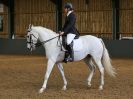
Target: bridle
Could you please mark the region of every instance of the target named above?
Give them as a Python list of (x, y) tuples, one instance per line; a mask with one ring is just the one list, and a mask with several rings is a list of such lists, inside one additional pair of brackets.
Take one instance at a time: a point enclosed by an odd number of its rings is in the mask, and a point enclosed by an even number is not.
[[(29, 38), (29, 41), (26, 42), (30, 44), (30, 51), (33, 47), (33, 46), (37, 47), (41, 46), (41, 45), (46, 43), (58, 37), (59, 37), (58, 41), (60, 40), (60, 35), (54, 37), (44, 41), (35, 43), (34, 42), (32, 38), (33, 35), (34, 39), (35, 37), (37, 42), (38, 38), (33, 34), (28, 34), (30, 35), (26, 37)], [(27, 31), (30, 32), (32, 31)], [(57, 42), (57, 43), (58, 43), (58, 42)]]
[(36, 46), (36, 42), (35, 44), (32, 38), (33, 37), (37, 39), (35, 40), (39, 39), (33, 34), (30, 34), (26, 37), (29, 38), (29, 42), (28, 40), (27, 43), (30, 44), (30, 50), (34, 49), (33, 48), (33, 46)]

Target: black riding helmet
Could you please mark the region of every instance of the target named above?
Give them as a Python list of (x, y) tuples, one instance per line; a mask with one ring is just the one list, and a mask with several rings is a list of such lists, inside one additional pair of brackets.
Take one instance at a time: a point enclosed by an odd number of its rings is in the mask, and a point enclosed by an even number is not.
[(73, 7), (71, 3), (66, 3), (64, 7), (65, 8), (69, 9), (68, 8), (71, 10), (73, 9)]

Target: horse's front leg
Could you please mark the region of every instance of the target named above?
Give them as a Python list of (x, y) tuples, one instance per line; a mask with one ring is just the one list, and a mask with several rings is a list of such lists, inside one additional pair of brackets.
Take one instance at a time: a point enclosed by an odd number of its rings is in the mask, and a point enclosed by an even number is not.
[(60, 72), (62, 76), (64, 82), (64, 86), (63, 86), (62, 90), (66, 90), (67, 88), (67, 80), (66, 80), (63, 67), (61, 63), (58, 63), (57, 65)]
[(48, 79), (50, 75), (52, 70), (55, 63), (55, 62), (50, 59), (48, 61), (47, 68), (44, 80), (44, 82), (41, 89), (40, 88), (39, 93), (42, 93), (46, 88)]

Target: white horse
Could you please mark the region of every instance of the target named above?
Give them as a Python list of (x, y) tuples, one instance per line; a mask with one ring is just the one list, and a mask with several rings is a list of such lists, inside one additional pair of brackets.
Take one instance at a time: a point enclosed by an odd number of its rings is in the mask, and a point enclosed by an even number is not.
[[(61, 47), (57, 45), (58, 38), (59, 34), (56, 33), (51, 30), (48, 29), (40, 26), (31, 26), (30, 28), (29, 26), (27, 37), (27, 49), (28, 47), (31, 51), (35, 49), (36, 48), (36, 44), (38, 41), (39, 40), (42, 44), (45, 49), (46, 55), (47, 59), (48, 57), (47, 68), (46, 73), (44, 78), (44, 82), (40, 90), (39, 89), (39, 93), (41, 93), (45, 90), (47, 86), (47, 82), (48, 80), (54, 65), (57, 64), (58, 68), (61, 73), (64, 83), (63, 88), (61, 89), (66, 90), (67, 88), (67, 80), (66, 80), (62, 64), (62, 60), (63, 62), (65, 52), (61, 50)], [(100, 83), (99, 90), (102, 90), (104, 85), (104, 68), (110, 76), (115, 76), (115, 70), (112, 66), (111, 64), (109, 55), (107, 50), (102, 39), (100, 39), (96, 37), (89, 35), (85, 35), (87, 36), (80, 36), (79, 38), (81, 41), (82, 46), (82, 50), (78, 51), (74, 51), (74, 61), (78, 61), (84, 59), (84, 61), (89, 67), (91, 71), (89, 76), (88, 77), (87, 82), (88, 80), (88, 85), (90, 88), (91, 84), (91, 80), (93, 76), (93, 74), (95, 70), (96, 66), (94, 65), (92, 59), (95, 62), (99, 70), (101, 75), (100, 78)]]

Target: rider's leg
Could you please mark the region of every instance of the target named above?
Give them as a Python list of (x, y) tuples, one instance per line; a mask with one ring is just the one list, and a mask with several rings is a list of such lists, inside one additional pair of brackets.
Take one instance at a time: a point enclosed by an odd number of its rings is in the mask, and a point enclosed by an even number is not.
[(64, 62), (65, 60), (65, 62), (69, 61), (73, 61), (74, 57), (73, 52), (74, 54), (73, 49), (73, 42), (72, 42), (76, 35), (71, 33), (67, 35), (67, 48), (68, 52), (65, 56)]
[(74, 60), (74, 56), (73, 47), (73, 40), (68, 46), (68, 52), (70, 56), (69, 58), (68, 56), (68, 61), (73, 61)]
[(76, 35), (71, 33), (67, 34), (67, 45), (71, 44), (71, 43), (74, 39)]

